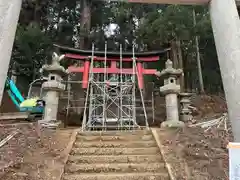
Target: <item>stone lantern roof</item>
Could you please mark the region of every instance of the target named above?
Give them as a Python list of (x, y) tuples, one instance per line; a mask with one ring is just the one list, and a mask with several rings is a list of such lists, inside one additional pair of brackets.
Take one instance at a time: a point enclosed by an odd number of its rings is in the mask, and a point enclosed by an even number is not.
[(60, 65), (60, 61), (64, 59), (65, 55), (59, 56), (54, 52), (52, 58), (52, 63), (48, 65), (48, 64), (43, 65), (41, 69), (40, 68), (40, 72), (45, 76), (49, 76), (47, 75), (51, 73), (53, 74), (56, 74), (62, 76), (64, 76), (68, 74), (67, 69), (66, 71), (64, 67)]
[(156, 76), (164, 78), (172, 77), (176, 77), (176, 78), (181, 76), (183, 72), (183, 70), (181, 69), (177, 69), (173, 68), (173, 64), (171, 60), (169, 59), (168, 59), (165, 64), (165, 70), (164, 68), (161, 72), (157, 72), (156, 75)]

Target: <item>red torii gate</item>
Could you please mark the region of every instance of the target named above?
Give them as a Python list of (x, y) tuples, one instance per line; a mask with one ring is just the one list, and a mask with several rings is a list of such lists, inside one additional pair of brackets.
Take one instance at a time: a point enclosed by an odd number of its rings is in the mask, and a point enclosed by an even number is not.
[[(136, 62), (137, 70), (135, 73), (132, 69), (133, 68), (123, 68), (121, 69), (117, 67), (117, 62), (121, 61), (120, 60), (120, 56), (119, 52), (109, 52), (108, 51), (106, 60), (110, 62), (110, 67), (105, 68), (93, 67), (92, 72), (93, 73), (103, 73), (107, 72), (109, 74), (121, 74), (119, 73), (128, 74), (136, 74), (137, 76), (139, 88), (142, 89), (144, 88), (143, 75), (155, 75), (157, 71), (156, 69), (147, 69), (143, 68), (143, 63), (151, 62), (155, 62), (159, 60), (160, 55), (165, 53), (171, 49), (165, 49), (161, 51), (146, 52), (142, 53), (135, 53)], [(53, 46), (57, 47), (61, 54), (65, 54), (65, 57), (72, 59), (84, 61), (83, 66), (69, 66), (67, 70), (71, 73), (83, 73), (82, 84), (82, 89), (86, 89), (88, 86), (90, 67), (91, 51), (87, 50), (82, 50), (56, 45)], [(95, 51), (94, 61), (105, 61), (104, 52), (102, 51)], [(132, 62), (132, 53), (128, 52), (124, 52), (123, 54), (122, 52), (122, 62)]]

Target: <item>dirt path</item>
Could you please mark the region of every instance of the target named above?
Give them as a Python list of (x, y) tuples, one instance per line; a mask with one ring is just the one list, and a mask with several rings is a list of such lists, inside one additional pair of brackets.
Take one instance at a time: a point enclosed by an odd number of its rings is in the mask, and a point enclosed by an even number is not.
[(12, 130), (18, 128), (21, 132), (21, 133), (9, 141), (4, 147), (0, 148), (0, 164), (12, 164), (12, 166), (1, 171), (0, 175), (0, 179), (9, 180), (55, 180), (59, 176), (60, 170), (63, 166), (64, 162), (63, 162), (65, 154), (64, 155), (64, 150), (67, 146), (72, 133), (74, 129), (59, 130), (55, 131), (47, 130), (42, 130), (39, 138), (36, 131), (32, 125), (26, 126), (26, 125), (21, 127), (7, 128), (2, 128), (0, 131), (2, 133), (0, 137), (3, 137), (7, 134)]

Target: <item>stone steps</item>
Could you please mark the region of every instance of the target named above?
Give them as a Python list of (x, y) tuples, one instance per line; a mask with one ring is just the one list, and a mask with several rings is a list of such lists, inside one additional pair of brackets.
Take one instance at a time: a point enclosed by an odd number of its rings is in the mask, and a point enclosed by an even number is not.
[(156, 142), (152, 140), (148, 141), (135, 141), (133, 142), (129, 141), (123, 142), (125, 141), (118, 141), (114, 142), (110, 141), (100, 141), (82, 142), (77, 142), (73, 145), (78, 148), (112, 148), (110, 147), (119, 148), (131, 148), (148, 147), (156, 147)]
[(72, 155), (124, 155), (122, 154), (129, 155), (140, 155), (155, 154), (159, 153), (159, 148), (157, 147), (152, 147), (148, 148), (73, 148), (71, 154)]
[(118, 156), (112, 155), (94, 156), (96, 155), (90, 156), (70, 156), (68, 161), (72, 163), (83, 163), (87, 164), (96, 163), (117, 163), (115, 162), (122, 163), (141, 163), (146, 162), (150, 163), (154, 162), (158, 162), (162, 161), (162, 157), (158, 154), (155, 155), (120, 155)]
[(131, 131), (93, 131), (79, 132), (78, 136), (124, 136), (141, 135), (152, 135), (151, 132), (152, 131), (146, 130), (135, 130)]
[(96, 173), (91, 174), (77, 174), (79, 175), (73, 174), (66, 174), (63, 178), (62, 180), (169, 180), (169, 178), (168, 174), (164, 173), (104, 173)]
[(115, 172), (122, 173), (141, 172), (156, 172), (165, 170), (165, 164), (163, 163), (157, 162), (159, 163), (149, 163), (145, 162), (147, 163), (137, 163), (139, 164), (133, 163), (116, 163), (92, 164), (73, 164), (71, 163), (66, 165), (65, 170), (66, 171), (70, 174), (71, 173), (100, 173)]
[(62, 180), (134, 180), (169, 180), (168, 172), (167, 171), (159, 149), (151, 131), (143, 130), (138, 130), (134, 131), (123, 131), (91, 132), (81, 132), (78, 134), (64, 170)]
[(152, 135), (133, 135), (129, 136), (129, 135), (120, 136), (116, 135), (115, 137), (114, 135), (110, 136), (112, 135), (104, 136), (105, 135), (101, 136), (90, 135), (88, 136), (82, 136), (78, 135), (77, 137), (77, 141), (132, 141), (130, 142), (138, 140), (147, 141), (148, 141), (153, 139)]

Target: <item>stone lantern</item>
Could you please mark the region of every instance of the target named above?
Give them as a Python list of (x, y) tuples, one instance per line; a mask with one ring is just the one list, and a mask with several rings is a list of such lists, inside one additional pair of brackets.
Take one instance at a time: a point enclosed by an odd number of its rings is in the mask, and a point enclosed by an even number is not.
[(44, 119), (39, 123), (42, 125), (46, 127), (57, 127), (60, 123), (57, 119), (58, 108), (60, 92), (65, 90), (65, 85), (61, 83), (62, 81), (62, 77), (66, 75), (67, 75), (67, 71), (65, 70), (63, 66), (60, 65), (60, 61), (64, 58), (64, 55), (60, 56), (59, 56), (55, 53), (53, 53), (52, 62), (50, 65), (44, 65), (41, 69), (42, 73), (48, 77), (48, 81), (44, 82), (42, 86), (43, 91), (46, 92), (44, 99), (46, 104), (45, 106), (44, 115)]
[(164, 86), (160, 87), (160, 91), (164, 96), (165, 94), (166, 108), (166, 113), (167, 119), (160, 125), (163, 127), (180, 127), (184, 126), (184, 123), (181, 121), (179, 121), (178, 95), (180, 92), (180, 85), (177, 84), (177, 79), (182, 75), (183, 71), (180, 69), (175, 69), (174, 70), (172, 61), (168, 59), (165, 64), (166, 68), (160, 72), (158, 72), (157, 71), (156, 76), (164, 78)]
[(181, 107), (180, 114), (180, 120), (184, 122), (186, 122), (192, 120), (192, 118), (193, 118), (191, 109), (189, 109), (189, 107), (191, 104), (190, 97), (193, 95), (190, 93), (182, 93), (178, 94), (180, 95), (180, 103)]

